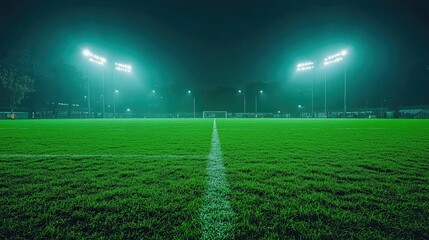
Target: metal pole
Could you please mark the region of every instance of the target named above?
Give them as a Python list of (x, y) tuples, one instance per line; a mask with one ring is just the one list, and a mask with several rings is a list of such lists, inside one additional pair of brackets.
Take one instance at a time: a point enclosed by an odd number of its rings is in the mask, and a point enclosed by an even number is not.
[(244, 113), (243, 117), (247, 116), (246, 115), (246, 98), (244, 93), (243, 92), (244, 101), (243, 99), (244, 110), (243, 114)]
[(87, 72), (87, 81), (88, 87), (87, 85), (88, 91), (88, 99), (87, 97), (88, 101), (88, 118), (90, 117), (91, 113), (90, 98), (90, 88), (89, 75), (88, 64), (86, 64)]
[(311, 113), (311, 117), (314, 118), (314, 68), (312, 71), (312, 106)]
[(326, 65), (325, 67), (325, 95), (324, 93), (325, 97), (324, 95), (325, 99), (324, 103), (325, 105), (325, 115), (326, 119), (328, 117), (327, 112), (327, 74)]
[(115, 86), (116, 70), (114, 70), (113, 75), (113, 92), (114, 96), (112, 97), (114, 97), (113, 110), (113, 118), (115, 118), (116, 114), (116, 91)]
[(344, 70), (344, 117), (348, 116), (347, 115), (347, 107), (346, 105), (347, 95), (346, 91), (347, 87), (347, 76), (346, 67)]
[(193, 98), (193, 115), (195, 119), (195, 95)]
[(259, 95), (256, 95), (255, 98), (255, 118), (257, 118), (257, 96)]
[(103, 96), (102, 100), (103, 108), (102, 106), (103, 114), (103, 118), (105, 118), (105, 72), (103, 68), (102, 72), (103, 70), (103, 91), (102, 98)]

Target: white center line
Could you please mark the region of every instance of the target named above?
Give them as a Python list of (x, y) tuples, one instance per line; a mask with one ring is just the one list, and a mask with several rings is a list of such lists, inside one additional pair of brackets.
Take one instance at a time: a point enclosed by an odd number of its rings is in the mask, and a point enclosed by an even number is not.
[(216, 118), (213, 124), (213, 129), (211, 145), (211, 149), (207, 163), (208, 185), (205, 194), (204, 205), (201, 212), (202, 228), (202, 239), (233, 239), (233, 223), (234, 213), (231, 207), (228, 197), (229, 190), (225, 174), (225, 168), (223, 163), (221, 147), (216, 125)]

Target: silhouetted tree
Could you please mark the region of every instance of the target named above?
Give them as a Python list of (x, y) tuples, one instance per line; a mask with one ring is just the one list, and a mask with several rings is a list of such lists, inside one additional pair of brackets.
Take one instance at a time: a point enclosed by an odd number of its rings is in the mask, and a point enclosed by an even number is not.
[(6, 94), (8, 94), (9, 98), (9, 104), (12, 114), (16, 108), (27, 95), (29, 93), (34, 91), (34, 79), (31, 77), (11, 67), (0, 67), (0, 81), (2, 86), (5, 90)]
[[(2, 58), (0, 61), (0, 65), (10, 73), (15, 72), (15, 74), (21, 76), (25, 76), (31, 79), (31, 91), (26, 93), (24, 98), (20, 100), (29, 99), (27, 100), (16, 104), (26, 104), (26, 107), (31, 107), (35, 109), (37, 104), (43, 96), (43, 89), (40, 84), (47, 80), (47, 72), (45, 68), (41, 65), (39, 61), (32, 56), (29, 51), (24, 49), (15, 51), (6, 57)], [(8, 96), (2, 99), (3, 101), (10, 98), (10, 90), (4, 90), (3, 94)], [(34, 92), (37, 94), (30, 94)]]

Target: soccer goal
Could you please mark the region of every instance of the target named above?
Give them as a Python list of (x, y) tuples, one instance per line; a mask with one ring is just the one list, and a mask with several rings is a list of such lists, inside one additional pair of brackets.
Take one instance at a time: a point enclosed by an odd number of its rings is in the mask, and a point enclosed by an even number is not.
[(227, 118), (227, 111), (203, 111), (203, 118)]

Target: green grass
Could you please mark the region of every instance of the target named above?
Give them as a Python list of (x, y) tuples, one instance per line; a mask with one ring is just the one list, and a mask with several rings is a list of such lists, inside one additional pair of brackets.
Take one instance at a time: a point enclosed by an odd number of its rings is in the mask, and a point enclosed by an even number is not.
[(231, 193), (232, 205), (238, 216), (235, 225), (237, 239), (262, 238), (299, 238), (348, 239), (352, 238), (369, 239), (401, 239), (406, 238), (429, 239), (429, 121), (425, 120), (262, 120), (218, 120), (218, 127)]
[[(114, 155), (99, 157), (60, 156), (23, 158), (17, 157), (0, 157), (0, 238), (83, 238), (107, 238), (112, 239), (135, 238), (197, 238), (201, 237), (199, 213), (203, 202), (206, 175), (205, 168), (210, 145), (212, 125), (212, 121), (178, 121), (156, 120), (65, 120), (49, 121), (2, 121), (0, 130), (1, 154), (21, 153), (42, 154), (102, 154), (109, 153)], [(145, 154), (137, 157), (118, 157), (130, 153)], [(160, 154), (169, 154), (165, 157), (161, 156), (152, 158), (144, 156)], [(182, 156), (168, 157), (173, 154)]]
[(209, 154), (212, 124), (210, 120), (205, 121), (167, 120), (151, 120), (125, 119), (109, 120), (72, 120), (4, 121), (0, 122), (0, 139), (3, 144), (0, 145), (0, 153), (13, 153), (32, 154), (36, 153), (53, 154), (150, 154), (158, 155), (163, 154), (183, 155), (198, 154)]
[[(0, 238), (47, 238), (176, 239), (197, 239), (202, 237), (200, 215), (207, 185), (206, 163), (211, 144), (212, 120), (117, 119), (113, 120), (34, 120), (0, 121)], [(343, 120), (217, 119), (217, 125), (224, 158), (226, 175), (230, 189), (229, 196), (235, 216), (234, 235), (237, 239), (282, 239), (286, 238), (341, 239), (357, 238), (362, 239), (429, 239), (429, 120)]]

